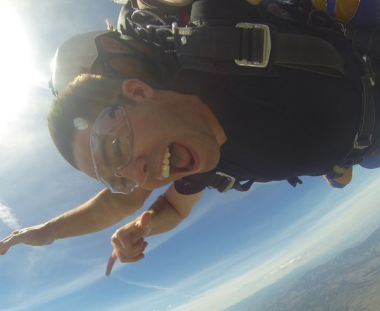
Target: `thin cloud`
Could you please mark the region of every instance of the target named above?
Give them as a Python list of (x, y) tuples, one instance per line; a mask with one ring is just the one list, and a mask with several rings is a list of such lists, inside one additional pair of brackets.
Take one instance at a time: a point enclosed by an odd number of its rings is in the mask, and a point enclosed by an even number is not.
[[(144, 252), (146, 255), (162, 244), (168, 241), (175, 236), (186, 229), (190, 227), (200, 220), (203, 216), (209, 212), (214, 208), (216, 208), (222, 204), (226, 204), (226, 197), (215, 194), (211, 194), (207, 201), (198, 203), (192, 212), (191, 215), (176, 228), (162, 235), (150, 237), (149, 247)], [(119, 269), (127, 267), (129, 265), (123, 265), (117, 262), (113, 269), (112, 273), (115, 274)], [(233, 200), (230, 196), (227, 200)], [(142, 211), (137, 212), (142, 214)]]
[[(319, 216), (312, 220), (307, 215), (297, 223), (297, 228), (293, 226), (285, 230), (286, 234), (281, 238), (273, 239), (276, 243), (272, 245), (266, 242), (266, 246), (271, 245), (266, 258), (261, 258), (260, 262), (255, 262), (257, 258), (248, 258), (243, 262), (238, 262), (238, 258), (253, 250), (246, 249), (228, 258), (216, 263), (197, 274), (185, 279), (173, 287), (176, 291), (194, 294), (194, 298), (173, 304), (173, 311), (209, 310), (218, 311), (237, 303), (277, 280), (303, 264), (307, 263), (341, 244), (348, 238), (352, 238), (352, 243), (354, 243), (353, 237), (358, 230), (367, 229), (367, 224), (380, 218), (380, 214), (377, 210), (377, 203), (380, 197), (376, 192), (380, 183), (380, 177), (369, 185), (358, 187), (356, 193), (351, 193), (336, 205), (327, 201), (334, 198), (329, 197), (317, 206), (326, 211), (324, 204), (330, 205), (331, 210), (324, 213), (315, 213)], [(126, 301), (124, 306), (133, 307), (144, 311), (146, 305), (162, 305), (170, 299), (161, 293), (162, 297), (156, 293), (138, 298), (134, 301)], [(309, 230), (304, 231), (302, 235), (296, 234), (292, 237), (288, 235), (288, 230), (296, 233), (305, 228), (305, 223), (309, 225), (313, 223)], [(123, 310), (119, 307), (109, 308), (114, 311)], [(279, 247), (281, 243), (287, 247)], [(227, 271), (221, 275), (220, 271)], [(194, 291), (200, 293), (198, 296)]]
[(20, 228), (19, 220), (16, 217), (12, 212), (11, 208), (5, 205), (0, 202), (0, 220), (11, 229), (15, 230)]
[[(284, 264), (282, 264), (276, 269), (269, 273), (269, 275), (273, 275), (278, 272), (282, 270), (290, 265), (297, 263), (300, 259), (301, 261), (302, 256), (297, 256), (299, 257), (295, 258), (292, 259), (288, 262)], [(265, 276), (264, 279), (267, 279), (268, 277), (269, 276)]]
[[(181, 306), (174, 308), (175, 311), (186, 311), (195, 310), (201, 307), (210, 310), (221, 310), (253, 294), (258, 290), (273, 282), (299, 266), (300, 262), (305, 263), (324, 253), (340, 243), (353, 233), (349, 231), (361, 228), (373, 218), (379, 219), (380, 215), (377, 211), (377, 203), (380, 197), (376, 195), (380, 180), (378, 179), (370, 185), (364, 187), (359, 191), (349, 197), (333, 210), (319, 220), (317, 220), (313, 231), (309, 231), (304, 237), (298, 238), (261, 265), (243, 274), (218, 285), (195, 299)], [(314, 253), (303, 260), (299, 257), (311, 248), (319, 248)], [(275, 277), (267, 278), (265, 284), (262, 280), (266, 277), (262, 273), (270, 274), (275, 271)], [(280, 274), (280, 266), (287, 266), (289, 269), (283, 269)], [(300, 259), (296, 263), (291, 259), (296, 257)], [(200, 283), (205, 283), (209, 280), (199, 280)], [(291, 260), (293, 265), (289, 266)]]
[(137, 286), (142, 288), (153, 289), (161, 291), (164, 291), (170, 294), (174, 294), (187, 298), (192, 298), (192, 296), (184, 294), (181, 293), (176, 291), (175, 288), (169, 287), (164, 287), (157, 285), (152, 284), (143, 282), (136, 282), (125, 279), (120, 277), (116, 277), (116, 279), (124, 283)]
[(293, 264), (298, 261), (302, 258), (302, 256), (298, 256), (298, 257), (291, 260), (287, 263), (280, 266), (279, 269), (283, 269), (292, 264)]
[(17, 305), (7, 309), (2, 309), (2, 311), (15, 311), (22, 310), (35, 307), (52, 301), (62, 297), (76, 292), (79, 290), (89, 286), (100, 279), (100, 278), (104, 278), (104, 265), (98, 265), (89, 270), (81, 276), (72, 281), (53, 287), (35, 295), (31, 298), (22, 302)]
[[(3, 311), (15, 311), (29, 309), (55, 300), (66, 296), (90, 286), (102, 278), (104, 278), (104, 264), (95, 265), (90, 271), (83, 274), (76, 279), (77, 280), (67, 282), (58, 286), (53, 287), (43, 293), (35, 295), (34, 297), (8, 309), (2, 310)], [(191, 218), (176, 230), (173, 231), (159, 239), (157, 239), (149, 249), (149, 252), (185, 229), (189, 227), (199, 220), (208, 211), (222, 202), (216, 195), (215, 198), (205, 203), (202, 207), (195, 211)], [(139, 283), (123, 280), (125, 279), (117, 278), (121, 281), (142, 287), (170, 291), (180, 297), (188, 299), (193, 296), (183, 294), (177, 289), (173, 292), (173, 289), (161, 287), (144, 283)], [(113, 269), (113, 275), (115, 275), (115, 271), (123, 267), (128, 267), (128, 265), (119, 265)], [(157, 299), (162, 299), (162, 291), (158, 291)], [(10, 212), (8, 215), (12, 215)]]
[[(221, 310), (251, 295), (258, 290), (268, 285), (300, 265), (315, 258), (341, 242), (343, 236), (365, 226), (367, 222), (380, 218), (380, 212), (375, 212), (379, 198), (376, 191), (380, 183), (380, 178), (368, 186), (358, 190), (354, 195), (348, 197), (328, 213), (314, 220), (313, 230), (304, 232), (304, 236), (299, 236), (288, 243), (286, 248), (279, 248), (277, 243), (273, 245), (266, 243), (272, 247), (272, 254), (257, 262), (257, 259), (247, 256), (245, 261), (238, 261), (249, 253), (255, 253), (251, 250), (245, 250), (219, 262), (214, 262), (212, 266), (172, 286), (166, 288), (146, 283), (134, 283), (134, 285), (155, 289), (155, 293), (139, 297), (134, 301), (129, 300), (124, 302), (122, 307), (118, 306), (110, 306), (109, 310), (125, 310), (129, 307), (143, 311), (148, 305), (168, 305), (168, 300), (174, 298), (164, 294), (161, 290), (172, 291), (179, 293), (186, 293), (193, 296), (192, 298), (178, 296), (183, 303), (171, 303), (172, 310), (179, 311), (203, 309), (208, 310)], [(103, 275), (104, 266), (100, 265), (75, 280), (50, 289), (19, 305), (7, 310), (18, 310), (42, 304), (70, 294), (86, 287), (99, 280)], [(172, 235), (173, 236), (195, 222), (203, 215), (225, 200), (216, 199), (208, 202), (194, 214), (188, 224)], [(282, 266), (289, 267), (264, 280), (265, 276)], [(310, 254), (310, 248), (319, 249)], [(304, 223), (300, 221), (297, 226), (303, 227)], [(279, 244), (283, 244), (284, 240), (278, 239)], [(310, 219), (306, 217), (306, 222), (310, 224)], [(330, 238), (326, 238), (325, 233), (329, 233)], [(291, 260), (295, 258), (300, 259), (296, 262)], [(356, 204), (351, 200), (355, 198)], [(227, 272), (221, 274), (221, 270)]]

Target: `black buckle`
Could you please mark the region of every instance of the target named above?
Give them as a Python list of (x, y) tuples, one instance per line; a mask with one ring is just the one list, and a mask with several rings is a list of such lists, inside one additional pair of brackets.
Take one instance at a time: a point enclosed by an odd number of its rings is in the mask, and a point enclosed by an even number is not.
[(363, 60), (366, 65), (365, 68), (366, 68), (365, 72), (366, 76), (369, 80), (371, 84), (372, 87), (375, 86), (375, 81), (376, 75), (373, 69), (372, 63), (371, 62), (369, 58), (365, 53), (363, 56)]
[(165, 52), (175, 52), (175, 47), (174, 42), (173, 31), (171, 27), (167, 25), (165, 26), (148, 25), (147, 27), (148, 31), (152, 34), (151, 41), (157, 46), (163, 48)]
[(367, 138), (360, 137), (360, 140), (359, 138), (359, 134), (357, 133), (354, 140), (353, 147), (355, 149), (359, 149), (359, 150), (367, 148), (372, 145), (372, 135), (371, 135)]
[(215, 189), (222, 193), (224, 193), (228, 191), (233, 187), (235, 182), (235, 178), (229, 175), (222, 172), (215, 172), (214, 179), (211, 186), (209, 186), (210, 188)]
[(269, 60), (271, 49), (271, 42), (270, 29), (267, 25), (248, 23), (239, 23), (235, 26), (238, 28), (243, 28), (242, 32), (241, 49), (241, 59), (235, 59), (235, 63), (240, 66), (256, 67), (263, 68), (267, 67)]

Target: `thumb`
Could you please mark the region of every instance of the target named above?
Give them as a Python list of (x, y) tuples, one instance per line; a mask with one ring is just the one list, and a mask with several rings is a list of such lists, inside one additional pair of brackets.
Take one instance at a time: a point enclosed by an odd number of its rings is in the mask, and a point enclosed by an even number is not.
[(136, 225), (141, 229), (146, 230), (150, 230), (151, 224), (151, 213), (146, 211), (141, 215), (139, 220), (138, 220)]
[(136, 222), (135, 225), (135, 230), (131, 233), (132, 241), (135, 243), (137, 243), (139, 239), (146, 237), (150, 232), (151, 228), (151, 214), (148, 212), (144, 212)]

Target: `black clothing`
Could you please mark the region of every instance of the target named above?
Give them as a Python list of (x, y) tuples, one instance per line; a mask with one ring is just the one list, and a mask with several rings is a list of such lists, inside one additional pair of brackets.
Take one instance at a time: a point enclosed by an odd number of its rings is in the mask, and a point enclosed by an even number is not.
[[(360, 78), (363, 74), (362, 69), (354, 58), (351, 42), (335, 31), (328, 31), (299, 22), (279, 17), (269, 12), (263, 4), (254, 6), (243, 0), (198, 0), (193, 3), (191, 10), (191, 21), (224, 21), (236, 23), (244, 22), (270, 25), (282, 33), (309, 35), (323, 39), (333, 45), (347, 59), (344, 77), (337, 77), (283, 67), (276, 67), (278, 76), (274, 77), (229, 75), (187, 70), (183, 71), (168, 88), (180, 92), (198, 95), (203, 102), (208, 105), (220, 122), (227, 136), (227, 141), (221, 147), (221, 158), (216, 169), (242, 180), (254, 180), (260, 182), (287, 180), (299, 176), (315, 176), (325, 174), (332, 170), (333, 166), (341, 163), (352, 148), (355, 136), (359, 132), (362, 113), (362, 85)], [(203, 190), (207, 185), (208, 172), (189, 176), (175, 182), (176, 191), (183, 194), (192, 194)], [(379, 83), (377, 78), (375, 96), (375, 112), (380, 111)], [(372, 141), (379, 141), (379, 127), (378, 112)], [(375, 72), (380, 72), (378, 63), (374, 63)]]
[[(196, 94), (210, 107), (220, 122), (227, 136), (227, 141), (221, 148), (221, 157), (218, 167), (226, 173), (244, 180), (254, 179), (261, 182), (289, 179), (294, 177), (307, 175), (312, 176), (322, 175), (331, 170), (334, 165), (339, 164), (351, 149), (355, 135), (358, 131), (360, 122), (362, 97), (358, 81), (351, 81), (346, 78), (340, 78), (287, 68), (278, 68), (279, 77), (239, 76), (230, 76), (188, 71), (182, 73), (173, 88), (180, 92)], [(283, 32), (315, 34), (319, 32), (310, 27), (281, 19), (265, 11), (261, 5), (253, 6), (243, 0), (225, 0), (211, 1), (199, 0), (194, 3), (191, 15), (192, 21), (205, 19), (226, 20), (237, 22), (263, 22), (275, 25)], [(197, 174), (182, 179), (175, 182), (176, 191), (183, 194), (192, 194), (205, 189), (204, 174)], [(376, 112), (380, 103), (378, 93), (375, 93)], [(379, 135), (379, 123), (377, 119), (375, 141)], [(354, 66), (348, 70), (355, 70), (360, 72), (360, 68)], [(330, 40), (334, 44), (346, 44)]]

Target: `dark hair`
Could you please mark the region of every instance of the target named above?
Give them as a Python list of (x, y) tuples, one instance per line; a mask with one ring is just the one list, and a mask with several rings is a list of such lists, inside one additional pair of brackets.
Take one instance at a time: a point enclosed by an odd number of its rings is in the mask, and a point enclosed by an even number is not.
[(122, 84), (125, 79), (117, 78), (106, 78), (101, 76), (85, 74), (78, 77), (71, 83), (68, 86), (53, 102), (47, 119), (49, 131), (54, 143), (58, 150), (65, 159), (68, 162), (74, 167), (78, 169), (75, 163), (73, 153), (73, 136), (76, 129), (73, 121), (77, 118), (82, 118), (92, 123), (96, 118), (101, 108), (117, 104), (122, 98)]

